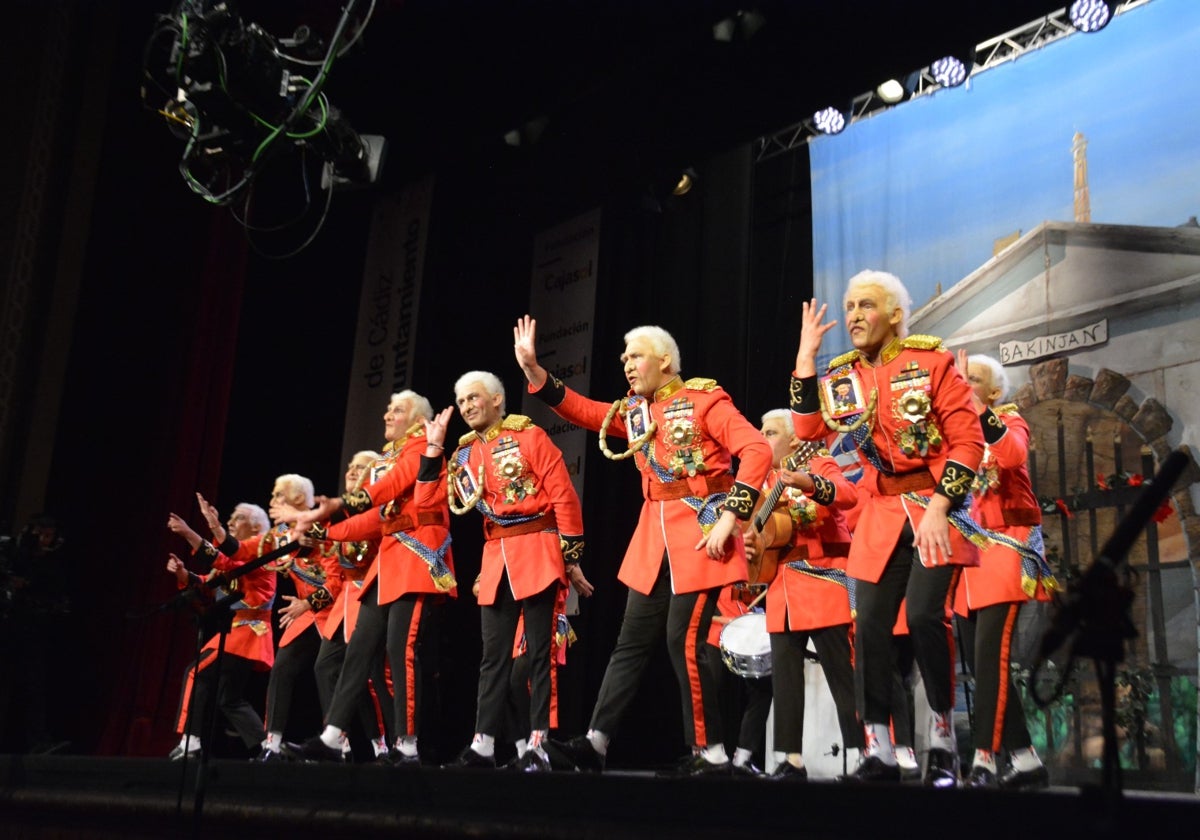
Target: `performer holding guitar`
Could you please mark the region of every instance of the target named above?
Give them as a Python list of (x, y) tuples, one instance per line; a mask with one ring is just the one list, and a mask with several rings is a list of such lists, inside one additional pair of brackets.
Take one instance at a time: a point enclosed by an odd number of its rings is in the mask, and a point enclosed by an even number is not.
[[(765, 502), (746, 534), (747, 555), (764, 559), (759, 566), (758, 582), (767, 584), (767, 627), (770, 637), (775, 700), (774, 747), (787, 756), (770, 775), (774, 778), (802, 781), (808, 777), (802, 756), (805, 699), (804, 662), (809, 638), (813, 641), (835, 703), (845, 749), (862, 747), (862, 727), (856, 716), (851, 649), (852, 588), (845, 572), (850, 536), (842, 511), (855, 506), (857, 490), (843, 475), (840, 467), (817, 442), (801, 442), (793, 431), (791, 411), (778, 408), (763, 415), (761, 431), (771, 445), (776, 466), (767, 477), (767, 500), (776, 499), (769, 507)], [(783, 558), (768, 558), (780, 533), (790, 533)], [(768, 527), (755, 527), (773, 521), (775, 538), (768, 537)]]

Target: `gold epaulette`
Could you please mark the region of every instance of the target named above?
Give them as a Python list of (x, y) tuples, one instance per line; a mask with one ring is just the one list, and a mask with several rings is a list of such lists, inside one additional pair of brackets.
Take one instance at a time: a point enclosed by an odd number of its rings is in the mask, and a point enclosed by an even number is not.
[(1019, 408), (1015, 402), (993, 407), (993, 413), (1000, 415), (1017, 415)]
[(406, 438), (417, 436), (424, 436), (425, 432), (424, 425), (421, 421), (417, 421), (405, 431), (404, 436)]
[(942, 339), (936, 336), (928, 335), (911, 335), (902, 340), (902, 346), (908, 349), (931, 350), (937, 351), (943, 349), (942, 344)]
[(830, 371), (848, 364), (850, 364), (859, 358), (859, 351), (855, 350), (851, 350), (836, 357), (829, 362), (828, 369)]
[(532, 419), (523, 415), (512, 414), (506, 416), (502, 421), (501, 425), (505, 430), (514, 431), (520, 431), (535, 425)]
[(684, 385), (688, 390), (709, 391), (714, 390), (718, 385), (715, 379), (705, 378), (692, 378), (685, 381)]
[(470, 431), (459, 437), (459, 447), (464, 446), (474, 441), (478, 436), (475, 431)]

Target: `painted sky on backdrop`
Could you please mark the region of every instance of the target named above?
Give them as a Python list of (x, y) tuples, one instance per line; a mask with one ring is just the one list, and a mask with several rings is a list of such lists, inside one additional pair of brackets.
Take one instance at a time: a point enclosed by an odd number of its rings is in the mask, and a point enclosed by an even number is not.
[[(994, 241), (1044, 222), (1073, 220), (1072, 137), (1080, 131), (1086, 137), (1092, 222), (1173, 227), (1200, 213), (1200, 15), (1196, 0), (1154, 0), (1115, 18), (1100, 33), (1076, 34), (973, 77), (968, 85), (919, 98), (849, 126), (841, 135), (813, 139), (811, 149), (815, 295), (839, 310), (845, 279), (863, 268), (880, 268), (900, 275), (912, 294), (915, 310), (934, 296), (938, 282), (947, 290), (992, 257)], [(849, 349), (843, 330), (829, 333), (821, 356)]]

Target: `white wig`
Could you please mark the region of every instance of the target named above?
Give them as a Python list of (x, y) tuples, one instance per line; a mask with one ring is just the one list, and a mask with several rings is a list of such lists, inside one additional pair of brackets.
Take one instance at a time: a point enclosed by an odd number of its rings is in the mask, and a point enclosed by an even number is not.
[(429, 400), (423, 396), (409, 389), (406, 389), (392, 395), (389, 402), (389, 406), (399, 402), (409, 402), (413, 410), (417, 414), (428, 420), (433, 419), (433, 411)]
[(624, 340), (627, 346), (634, 339), (642, 339), (648, 342), (656, 355), (663, 357), (669, 357), (670, 361), (668, 372), (672, 374), (678, 374), (682, 368), (679, 348), (674, 338), (664, 329), (658, 326), (645, 325), (634, 328), (625, 333)]
[(995, 402), (1000, 402), (1008, 393), (1010, 386), (1007, 373), (998, 360), (986, 355), (980, 354), (968, 356), (968, 364), (978, 364), (988, 368), (991, 374), (991, 384), (993, 389), (1000, 389)]
[(456, 400), (461, 396), (463, 391), (473, 384), (478, 383), (482, 384), (487, 393), (492, 396), (499, 395), (501, 399), (500, 410), (503, 415), (505, 411), (505, 391), (502, 382), (495, 374), (484, 371), (470, 371), (459, 377), (455, 384), (454, 389)]
[(264, 534), (268, 532), (271, 526), (269, 516), (263, 508), (256, 504), (243, 502), (235, 506), (235, 510), (241, 509), (251, 523), (257, 526), (257, 534)]
[(900, 339), (908, 335), (908, 320), (912, 305), (911, 297), (900, 279), (891, 273), (875, 270), (863, 270), (849, 279), (844, 300), (849, 298), (852, 289), (867, 286), (877, 286), (883, 289), (886, 295), (887, 316), (895, 309), (900, 308), (902, 313), (900, 321), (896, 328), (896, 334)]
[(790, 429), (792, 428), (792, 412), (788, 409), (778, 408), (768, 411), (762, 415), (761, 422), (764, 424), (769, 420), (779, 419), (785, 421)]
[(306, 509), (312, 508), (314, 503), (314, 486), (311, 480), (303, 476), (296, 474), (284, 474), (276, 477), (276, 485), (283, 485), (286, 487), (291, 487), (303, 494), (304, 500), (304, 505)]

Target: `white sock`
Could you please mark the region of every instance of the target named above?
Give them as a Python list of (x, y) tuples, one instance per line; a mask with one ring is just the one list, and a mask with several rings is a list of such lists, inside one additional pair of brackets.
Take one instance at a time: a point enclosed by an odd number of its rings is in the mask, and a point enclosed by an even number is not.
[(262, 745), (265, 749), (276, 753), (280, 752), (282, 744), (282, 733), (279, 732), (269, 731)]
[(385, 737), (381, 736), (371, 741), (374, 754), (376, 758), (385, 755), (389, 752)]
[(344, 736), (343, 730), (331, 725), (327, 725), (320, 736), (321, 742), (326, 746), (332, 749), (341, 749)]
[(470, 748), (482, 757), (494, 757), (494, 736), (479, 733), (475, 733)]
[(953, 722), (953, 711), (941, 712), (934, 711), (931, 716), (929, 736), (929, 748), (934, 749), (939, 749), (956, 752), (956, 743)]
[(732, 761), (734, 766), (743, 767), (749, 763), (752, 757), (752, 752), (748, 749), (739, 747), (735, 751)]
[(729, 759), (723, 744), (717, 744), (701, 748), (701, 753), (706, 761), (715, 764), (721, 764), (728, 763)]
[(201, 747), (201, 742), (199, 736), (183, 734), (178, 746), (187, 752), (191, 753), (200, 751)]
[(1014, 751), (1010, 752), (1010, 759), (1014, 768), (1022, 772), (1028, 772), (1036, 770), (1043, 765), (1042, 761), (1032, 746)]
[(915, 753), (911, 746), (895, 746), (894, 749), (898, 765), (905, 769), (913, 769), (919, 767)]
[(348, 756), (352, 751), (350, 743), (347, 736), (347, 738), (344, 738), (341, 744), (341, 751), (344, 756)]
[(976, 749), (974, 754), (973, 763), (973, 767), (981, 767), (993, 773), (997, 772), (995, 754), (989, 750)]
[(418, 755), (418, 740), (416, 735), (404, 735), (397, 738), (395, 744), (396, 748), (405, 756), (414, 756)]
[(862, 753), (863, 757), (875, 756), (887, 766), (896, 766), (897, 760), (891, 737), (890, 730), (888, 724), (864, 722), (864, 729), (865, 747)]
[(515, 746), (518, 758), (523, 757), (528, 748), (528, 742), (523, 737), (515, 742)]
[(610, 740), (609, 736), (602, 732), (590, 728), (586, 734), (587, 738), (597, 753), (601, 755), (606, 755), (607, 750)]

